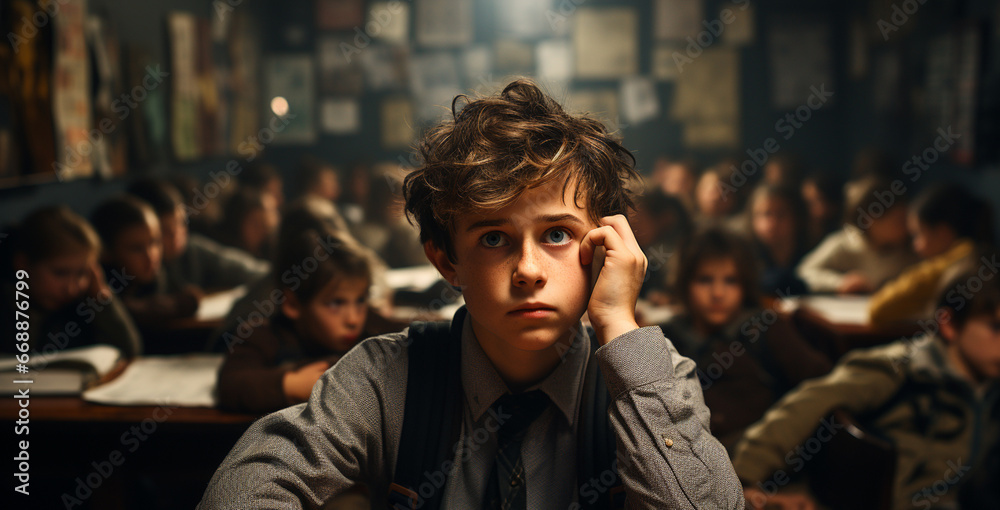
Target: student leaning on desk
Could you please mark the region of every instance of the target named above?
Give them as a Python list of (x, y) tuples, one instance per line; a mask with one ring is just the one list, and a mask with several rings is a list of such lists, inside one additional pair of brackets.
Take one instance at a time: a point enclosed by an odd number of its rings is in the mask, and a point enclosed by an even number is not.
[[(692, 361), (679, 355), (657, 327), (637, 328), (633, 312), (647, 263), (623, 215), (631, 205), (623, 184), (636, 176), (630, 154), (595, 120), (569, 115), (531, 83), (516, 80), (499, 95), (469, 101), (451, 120), (432, 130), (420, 146), (425, 165), (408, 175), (404, 187), (407, 210), (418, 222), (427, 255), (449, 283), (462, 289), (467, 305), (447, 324), (424, 325), (362, 342), (322, 376), (308, 402), (270, 415), (254, 424), (222, 464), (207, 489), (200, 508), (319, 508), (354, 485), (367, 484), (374, 508), (384, 508), (389, 500), (403, 508), (499, 508), (558, 508), (609, 507), (608, 495), (624, 494), (630, 508), (743, 508), (742, 492), (724, 449), (709, 431), (708, 417)], [(620, 455), (606, 465), (593, 460), (603, 452), (583, 439), (592, 424), (613, 434)], [(583, 312), (587, 310), (594, 330), (580, 326)], [(582, 466), (591, 466), (596, 479), (581, 478)], [(428, 394), (417, 391), (415, 384), (442, 391)], [(597, 251), (606, 252), (603, 266), (594, 260)], [(429, 432), (421, 437), (409, 436), (419, 427)], [(410, 404), (424, 398), (426, 407)]]

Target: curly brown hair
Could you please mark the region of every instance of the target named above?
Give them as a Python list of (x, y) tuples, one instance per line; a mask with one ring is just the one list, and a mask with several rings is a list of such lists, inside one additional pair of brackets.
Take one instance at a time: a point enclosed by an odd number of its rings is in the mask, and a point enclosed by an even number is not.
[(692, 311), (691, 294), (690, 290), (701, 263), (711, 260), (730, 259), (735, 263), (743, 298), (742, 307), (747, 308), (759, 307), (759, 263), (746, 239), (719, 226), (710, 226), (696, 233), (680, 251), (679, 257), (675, 259), (673, 288), (675, 295), (688, 312)]
[(408, 217), (420, 227), (420, 239), (445, 250), (451, 260), (455, 260), (451, 237), (456, 216), (461, 213), (496, 210), (515, 202), (527, 190), (545, 185), (559, 178), (563, 178), (563, 191), (575, 179), (574, 203), (584, 199), (587, 211), (596, 225), (603, 216), (627, 213), (634, 205), (626, 183), (637, 178), (634, 156), (598, 121), (585, 115), (577, 116), (567, 114), (558, 103), (546, 95), (532, 82), (521, 79), (508, 84), (499, 95), (471, 99), (461, 94), (452, 103), (452, 118), (431, 129), (417, 146), (424, 164), (406, 176), (402, 187)]

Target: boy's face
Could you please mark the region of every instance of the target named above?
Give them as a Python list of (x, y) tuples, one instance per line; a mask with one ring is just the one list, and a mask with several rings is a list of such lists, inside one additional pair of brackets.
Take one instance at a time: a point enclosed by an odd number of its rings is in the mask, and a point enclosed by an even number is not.
[(760, 241), (767, 245), (771, 246), (783, 241), (794, 240), (794, 222), (791, 211), (784, 199), (772, 197), (763, 197), (755, 201), (752, 210), (752, 226), (754, 233)]
[(692, 315), (712, 329), (723, 327), (731, 320), (740, 309), (743, 298), (743, 294), (735, 261), (730, 258), (707, 259), (699, 263), (689, 289)]
[(119, 233), (113, 247), (110, 252), (110, 265), (124, 269), (125, 274), (134, 275), (137, 283), (148, 283), (154, 281), (162, 263), (162, 241), (159, 223), (156, 217), (152, 217), (151, 221), (131, 226), (124, 229)]
[(456, 218), (452, 238), (456, 262), (449, 262), (440, 250), (428, 244), (428, 255), (449, 282), (461, 287), (477, 339), (480, 343), (489, 344), (493, 352), (500, 350), (540, 351), (558, 342), (569, 343), (572, 328), (576, 326), (587, 307), (590, 296), (590, 268), (582, 265), (580, 259), (580, 242), (588, 232), (596, 227), (585, 210), (574, 203), (575, 183), (571, 181), (563, 192), (563, 182), (557, 181), (527, 191), (514, 203), (496, 211), (463, 214)]
[(32, 301), (42, 308), (52, 311), (68, 304), (81, 296), (91, 283), (92, 272), (91, 268), (96, 262), (96, 253), (81, 250), (72, 253), (62, 254), (30, 264), (28, 270), (32, 280), (31, 295)]
[(177, 207), (173, 214), (165, 214), (159, 217), (161, 229), (163, 250), (162, 256), (164, 260), (171, 260), (175, 259), (183, 253), (186, 248), (188, 237), (187, 217), (183, 207)]
[(293, 298), (284, 302), (292, 307), (283, 308), (285, 315), (292, 319), (298, 334), (330, 351), (342, 354), (351, 349), (359, 340), (367, 318), (369, 281), (364, 278), (333, 279), (311, 299), (304, 304)]
[(868, 230), (868, 237), (872, 245), (878, 249), (890, 249), (904, 247), (908, 243), (909, 233), (907, 227), (907, 208), (901, 204), (889, 208), (881, 217), (874, 219)]
[(967, 320), (963, 328), (953, 333), (952, 344), (973, 380), (978, 383), (993, 380), (1000, 379), (1000, 310), (996, 310), (993, 316), (985, 315), (973, 317)]
[(949, 228), (944, 225), (930, 226), (922, 222), (918, 219), (916, 214), (910, 213), (907, 220), (908, 228), (912, 236), (913, 249), (921, 258), (926, 259), (945, 253), (955, 240), (954, 236)]

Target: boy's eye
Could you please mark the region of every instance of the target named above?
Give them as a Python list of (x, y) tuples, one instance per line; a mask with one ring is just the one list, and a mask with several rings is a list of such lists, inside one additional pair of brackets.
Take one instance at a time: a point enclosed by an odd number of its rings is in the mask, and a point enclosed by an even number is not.
[(546, 241), (552, 244), (560, 245), (568, 243), (570, 239), (570, 235), (565, 229), (561, 228), (556, 228), (548, 231), (545, 235)]
[(499, 232), (489, 232), (481, 237), (480, 243), (484, 246), (490, 248), (494, 248), (502, 246), (507, 244), (503, 234)]

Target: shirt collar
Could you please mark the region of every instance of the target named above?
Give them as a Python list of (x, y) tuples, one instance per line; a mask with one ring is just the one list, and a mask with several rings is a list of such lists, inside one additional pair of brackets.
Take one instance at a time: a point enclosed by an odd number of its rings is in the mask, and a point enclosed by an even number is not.
[[(472, 412), (473, 420), (478, 421), (497, 399), (508, 392), (508, 388), (479, 344), (472, 329), (470, 317), (467, 315), (464, 321), (461, 342), (462, 381), (466, 396), (466, 404)], [(580, 322), (575, 330), (579, 332), (574, 338), (572, 346), (563, 354), (563, 360), (550, 375), (527, 390), (539, 389), (544, 392), (562, 413), (571, 426), (574, 422), (577, 412), (585, 369), (590, 357), (589, 334)]]

